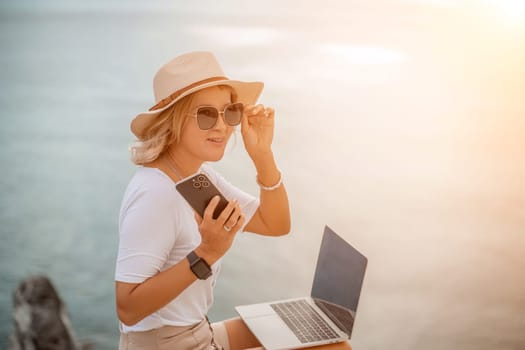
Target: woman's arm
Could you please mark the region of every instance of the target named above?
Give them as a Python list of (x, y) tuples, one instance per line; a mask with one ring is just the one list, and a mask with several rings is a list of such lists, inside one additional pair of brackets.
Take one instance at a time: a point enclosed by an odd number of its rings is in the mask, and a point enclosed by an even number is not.
[(183, 259), (179, 263), (139, 284), (135, 284), (116, 281), (116, 303), (118, 318), (126, 325), (130, 326), (135, 324), (147, 316), (153, 313), (167, 304), (176, 297), (197, 279), (190, 269), (188, 259)]
[[(277, 168), (271, 147), (273, 139), (274, 123), (274, 110), (270, 108), (265, 108), (261, 105), (255, 106), (246, 106), (245, 112), (242, 121), (241, 130), (245, 147), (254, 164), (257, 171), (257, 179), (259, 183), (266, 187), (271, 187), (277, 184), (281, 179), (282, 175)], [(287, 194), (284, 185), (282, 184), (274, 190), (268, 190), (261, 187), (260, 196), (260, 206), (244, 230), (256, 233), (275, 236), (287, 234), (290, 230), (290, 212)]]
[[(134, 283), (116, 282), (116, 302), (118, 318), (126, 325), (133, 325), (168, 304), (194, 282), (198, 279), (191, 270), (187, 259), (183, 259), (168, 269), (158, 273), (141, 283)], [(211, 266), (230, 248), (236, 233), (243, 225), (245, 220), (239, 205), (235, 200), (230, 202), (216, 220), (212, 218), (214, 210), (219, 201), (219, 197), (215, 197), (206, 208), (203, 218), (196, 217), (202, 238), (201, 244), (195, 250), (196, 254), (203, 259)], [(223, 228), (226, 223), (232, 229), (228, 231)]]
[[(245, 229), (247, 231), (265, 235), (277, 236), (289, 233), (290, 229), (290, 213), (288, 199), (284, 183), (277, 188), (269, 191), (261, 188), (260, 193), (260, 203), (259, 207), (252, 218), (247, 225)], [(278, 170), (271, 152), (265, 157), (258, 160), (255, 164), (257, 171), (257, 177), (259, 182), (266, 187), (272, 186), (278, 183), (281, 179), (282, 174)]]

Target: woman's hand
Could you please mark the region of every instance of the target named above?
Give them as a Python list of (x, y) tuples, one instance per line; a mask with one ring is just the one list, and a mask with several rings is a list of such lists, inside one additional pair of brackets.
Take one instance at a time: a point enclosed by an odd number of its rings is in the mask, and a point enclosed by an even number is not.
[(220, 196), (215, 196), (208, 205), (205, 210), (202, 219), (198, 214), (194, 214), (198, 224), (202, 239), (200, 246), (196, 249), (196, 253), (206, 261), (210, 266), (226, 253), (231, 246), (236, 233), (242, 226), (245, 220), (239, 205), (236, 200), (230, 201), (217, 219), (213, 219), (213, 214), (216, 207), (220, 200)]
[(274, 128), (274, 110), (271, 108), (266, 108), (260, 104), (256, 106), (250, 105), (245, 105), (241, 126), (241, 131), (245, 147), (249, 155), (254, 162), (263, 157), (271, 153), (271, 146), (273, 138)]

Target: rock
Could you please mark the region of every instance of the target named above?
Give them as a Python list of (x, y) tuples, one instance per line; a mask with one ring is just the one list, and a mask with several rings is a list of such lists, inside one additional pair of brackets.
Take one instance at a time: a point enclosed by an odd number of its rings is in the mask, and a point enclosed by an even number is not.
[(13, 312), (14, 326), (14, 331), (11, 338), (10, 350), (71, 350), (90, 349), (93, 347), (89, 344), (83, 345), (79, 343), (75, 336), (70, 320), (67, 314), (66, 307), (50, 280), (44, 276), (32, 276), (22, 281), (14, 292), (13, 298), (14, 306)]

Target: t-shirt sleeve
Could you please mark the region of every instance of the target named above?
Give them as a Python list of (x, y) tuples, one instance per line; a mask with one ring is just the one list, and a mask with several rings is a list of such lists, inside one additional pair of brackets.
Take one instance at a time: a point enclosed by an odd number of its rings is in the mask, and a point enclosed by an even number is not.
[(175, 190), (159, 184), (152, 184), (129, 188), (124, 198), (121, 210), (119, 225), (120, 237), (115, 276), (115, 280), (130, 283), (141, 283), (145, 280), (155, 275), (161, 270), (168, 258), (175, 241), (177, 232), (177, 215), (174, 204), (174, 197), (171, 192)]
[(210, 177), (215, 184), (226, 198), (226, 199), (230, 201), (234, 199), (237, 199), (242, 211), (245, 216), (245, 220), (244, 224), (239, 231), (244, 231), (245, 227), (249, 222), (258, 209), (260, 204), (259, 199), (241, 190), (233, 185), (224, 178), (212, 168), (207, 164), (203, 169)]

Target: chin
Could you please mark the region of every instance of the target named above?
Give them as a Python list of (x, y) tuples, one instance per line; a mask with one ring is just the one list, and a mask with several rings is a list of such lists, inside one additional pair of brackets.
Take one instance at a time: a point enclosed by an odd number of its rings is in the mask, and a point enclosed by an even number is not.
[(221, 160), (223, 157), (225, 152), (223, 151), (221, 152), (215, 152), (212, 154), (208, 154), (206, 158), (205, 156), (206, 161), (212, 162), (216, 162)]

